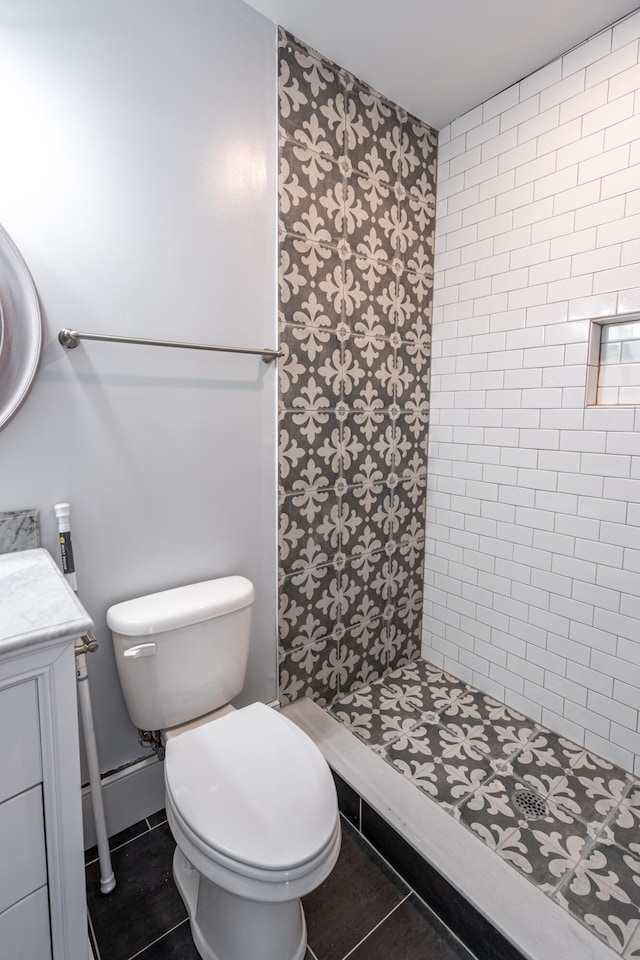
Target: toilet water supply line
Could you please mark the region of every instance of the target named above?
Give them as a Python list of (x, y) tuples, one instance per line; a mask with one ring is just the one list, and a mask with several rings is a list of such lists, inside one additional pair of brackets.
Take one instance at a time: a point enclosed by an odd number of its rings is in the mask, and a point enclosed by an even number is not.
[[(108, 894), (116, 887), (116, 881), (112, 867), (105, 818), (100, 770), (98, 759), (87, 669), (87, 652), (94, 652), (98, 647), (98, 642), (90, 631), (77, 641), (75, 648), (78, 700), (81, 714), (89, 776), (91, 798), (97, 842), (100, 871), (100, 889), (103, 894)], [(77, 584), (71, 539), (70, 516), (70, 505), (66, 503), (57, 503), (53, 508), (58, 521), (59, 538), (63, 572), (70, 587), (77, 595)]]

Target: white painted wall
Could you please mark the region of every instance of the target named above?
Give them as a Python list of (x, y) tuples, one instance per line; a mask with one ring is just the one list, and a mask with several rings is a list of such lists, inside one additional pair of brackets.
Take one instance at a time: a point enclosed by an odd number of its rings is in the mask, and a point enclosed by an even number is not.
[(313, 2), (297, 0), (247, 0), (253, 7), (368, 84), (437, 130), (466, 110), (636, 9), (639, 0), (604, 0), (590, 3), (583, 0), (536, 0), (530, 3), (507, 0), (403, 0), (399, 2), (380, 0), (324, 0)]
[(640, 310), (640, 16), (639, 12), (450, 124), (440, 135), (436, 265), (424, 634), (423, 655), (567, 736), (640, 774), (640, 409), (584, 409), (589, 319)]
[(258, 347), (275, 345), (275, 27), (238, 0), (111, 0), (0, 0), (0, 219), (23, 253), (39, 291), (45, 320), (44, 358), (33, 392), (15, 419), (0, 434), (0, 510), (39, 507), (45, 545), (58, 560), (53, 503), (70, 500), (80, 597), (95, 620), (101, 648), (89, 663), (101, 769), (111, 769), (142, 753), (120, 693), (104, 612), (111, 603), (156, 590), (234, 572), (252, 578), (257, 594), (248, 681), (242, 701), (275, 695), (276, 640), (275, 467), (275, 369), (252, 357), (93, 343), (68, 353), (56, 342), (59, 328)]

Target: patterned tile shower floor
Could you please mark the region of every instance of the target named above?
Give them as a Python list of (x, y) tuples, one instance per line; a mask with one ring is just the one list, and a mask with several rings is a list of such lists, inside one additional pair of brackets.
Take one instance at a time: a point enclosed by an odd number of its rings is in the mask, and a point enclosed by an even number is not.
[(332, 703), (329, 711), (363, 741), (561, 907), (572, 914), (626, 960), (640, 956), (640, 781), (621, 769), (542, 726), (425, 661), (419, 659)]

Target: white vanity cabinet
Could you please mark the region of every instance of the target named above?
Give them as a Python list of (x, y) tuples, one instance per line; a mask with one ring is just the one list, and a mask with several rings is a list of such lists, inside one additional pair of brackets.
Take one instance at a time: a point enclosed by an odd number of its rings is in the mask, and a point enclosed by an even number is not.
[(8, 960), (87, 960), (87, 930), (74, 647), (75, 641), (92, 627), (92, 623), (47, 551), (40, 549), (0, 555), (0, 955)]

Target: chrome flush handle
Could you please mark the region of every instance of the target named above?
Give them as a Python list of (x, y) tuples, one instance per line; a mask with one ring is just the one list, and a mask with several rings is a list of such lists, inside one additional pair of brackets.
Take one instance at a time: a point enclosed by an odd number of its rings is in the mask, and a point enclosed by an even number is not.
[(123, 655), (126, 658), (132, 658), (134, 659), (142, 657), (154, 656), (156, 653), (156, 645), (154, 642), (150, 642), (131, 647), (126, 650)]

